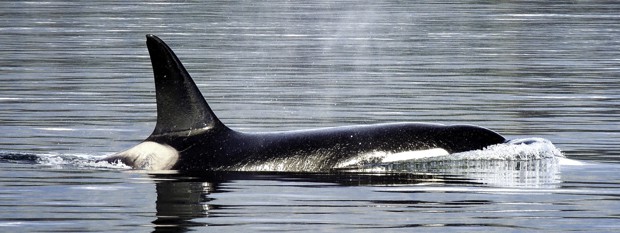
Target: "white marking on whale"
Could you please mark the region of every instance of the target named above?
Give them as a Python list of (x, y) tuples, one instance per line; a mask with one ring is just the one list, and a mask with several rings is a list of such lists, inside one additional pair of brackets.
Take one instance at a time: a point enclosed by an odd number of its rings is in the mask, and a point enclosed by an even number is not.
[(177, 150), (170, 146), (154, 142), (145, 141), (127, 150), (112, 156), (109, 160), (118, 160), (134, 168), (148, 170), (168, 170), (172, 168), (174, 164), (178, 161), (179, 153)]

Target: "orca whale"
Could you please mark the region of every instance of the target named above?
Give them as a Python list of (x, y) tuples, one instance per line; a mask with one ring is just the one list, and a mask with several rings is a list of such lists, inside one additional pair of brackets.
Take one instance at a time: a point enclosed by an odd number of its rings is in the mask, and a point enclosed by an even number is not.
[(153, 69), (156, 89), (157, 119), (155, 128), (151, 135), (142, 142), (134, 147), (102, 159), (109, 162), (121, 162), (135, 169), (193, 171), (258, 171), (328, 171), (353, 164), (361, 158), (375, 158), (374, 162), (386, 162), (407, 159), (407, 155), (418, 154), (450, 154), (460, 152), (482, 149), (491, 145), (508, 142), (503, 136), (486, 128), (470, 125), (449, 125), (422, 123), (397, 123), (351, 126), (281, 132), (247, 133), (233, 130), (224, 125), (216, 116), (207, 103), (187, 71), (174, 53), (164, 41), (154, 35), (147, 35), (147, 45)]

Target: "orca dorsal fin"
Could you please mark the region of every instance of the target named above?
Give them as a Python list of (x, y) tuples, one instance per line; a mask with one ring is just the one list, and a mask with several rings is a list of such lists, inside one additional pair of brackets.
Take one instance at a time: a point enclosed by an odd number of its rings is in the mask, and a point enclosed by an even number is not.
[(217, 128), (226, 128), (215, 115), (207, 103), (187, 71), (174, 53), (158, 36), (147, 34), (147, 45), (150, 56), (154, 74), (157, 106), (157, 123), (152, 135), (159, 135), (184, 132), (197, 130), (199, 131)]

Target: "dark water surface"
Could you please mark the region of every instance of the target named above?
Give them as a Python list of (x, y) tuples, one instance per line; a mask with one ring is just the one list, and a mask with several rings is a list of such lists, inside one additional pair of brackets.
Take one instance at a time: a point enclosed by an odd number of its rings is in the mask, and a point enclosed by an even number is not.
[[(222, 232), (273, 231), (339, 232), (348, 231), (560, 231), (613, 232), (620, 228), (620, 109), (620, 5), (596, 1), (443, 2), (341, 1), (173, 1), (1, 1), (0, 6), (0, 219), (0, 232), (184, 231), (189, 230)], [(144, 35), (150, 33), (160, 36), (177, 52), (217, 115), (232, 128), (244, 131), (271, 131), (401, 121), (475, 124), (495, 130), (510, 138), (540, 137), (550, 140), (566, 157), (520, 160), (491, 157), (392, 164), (382, 170), (333, 173), (243, 173), (151, 174), (92, 162), (96, 158), (129, 148), (147, 137), (154, 127), (156, 112), (154, 88)]]

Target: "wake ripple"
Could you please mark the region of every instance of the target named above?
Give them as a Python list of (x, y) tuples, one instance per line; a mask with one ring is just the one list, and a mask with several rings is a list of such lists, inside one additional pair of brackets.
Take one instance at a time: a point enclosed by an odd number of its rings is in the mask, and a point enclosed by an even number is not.
[(33, 164), (40, 165), (52, 168), (65, 169), (78, 169), (82, 168), (101, 169), (131, 169), (130, 167), (120, 163), (111, 163), (103, 161), (97, 161), (105, 156), (97, 156), (86, 154), (64, 154), (44, 153), (38, 154), (30, 153), (0, 152), (0, 162), (3, 163), (26, 164)]

